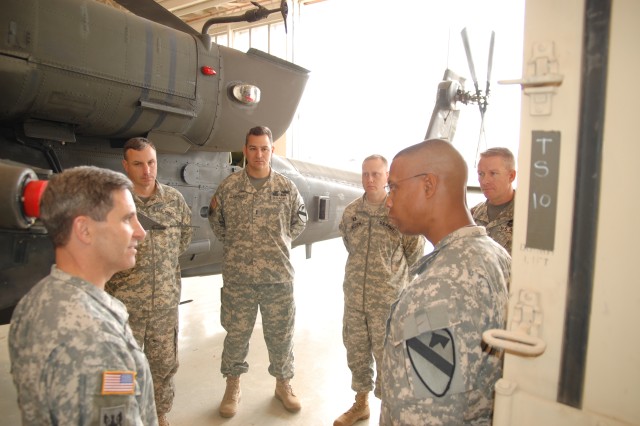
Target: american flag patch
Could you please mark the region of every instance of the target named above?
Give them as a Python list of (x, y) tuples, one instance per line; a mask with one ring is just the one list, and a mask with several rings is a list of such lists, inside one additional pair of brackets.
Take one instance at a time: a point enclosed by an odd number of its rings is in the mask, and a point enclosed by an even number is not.
[(133, 395), (135, 390), (135, 383), (136, 372), (132, 371), (103, 371), (102, 390), (101, 395)]

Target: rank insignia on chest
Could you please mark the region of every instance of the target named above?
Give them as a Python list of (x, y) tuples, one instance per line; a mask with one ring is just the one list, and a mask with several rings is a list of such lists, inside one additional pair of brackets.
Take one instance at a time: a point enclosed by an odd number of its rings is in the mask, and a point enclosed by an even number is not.
[(353, 222), (350, 227), (351, 230), (355, 230), (362, 226), (363, 224), (360, 222)]
[(134, 395), (136, 380), (135, 382), (136, 375), (136, 371), (104, 371), (103, 376), (101, 394), (104, 395)]

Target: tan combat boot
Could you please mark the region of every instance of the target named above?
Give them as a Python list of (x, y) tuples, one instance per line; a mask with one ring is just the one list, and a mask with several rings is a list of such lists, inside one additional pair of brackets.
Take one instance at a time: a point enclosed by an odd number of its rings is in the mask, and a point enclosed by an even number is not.
[(234, 416), (237, 413), (238, 405), (241, 399), (240, 382), (240, 376), (227, 376), (226, 381), (226, 388), (219, 410), (220, 415), (225, 418), (229, 418)]
[(351, 408), (334, 421), (333, 426), (350, 426), (361, 420), (369, 419), (370, 413), (368, 402), (368, 392), (358, 392), (355, 398), (355, 402)]
[(294, 393), (292, 388), (289, 383), (289, 379), (276, 379), (275, 397), (281, 401), (286, 410), (293, 413), (297, 412), (301, 409), (301, 405), (299, 399)]

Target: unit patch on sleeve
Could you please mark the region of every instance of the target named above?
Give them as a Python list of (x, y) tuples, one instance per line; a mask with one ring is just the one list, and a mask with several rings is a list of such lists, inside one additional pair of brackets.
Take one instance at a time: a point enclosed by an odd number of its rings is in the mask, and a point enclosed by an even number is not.
[(433, 394), (438, 397), (445, 395), (450, 389), (456, 366), (456, 353), (452, 335), (448, 329), (444, 329), (436, 332), (425, 333), (419, 336), (411, 338), (406, 341), (407, 351), (414, 372), (427, 389)]

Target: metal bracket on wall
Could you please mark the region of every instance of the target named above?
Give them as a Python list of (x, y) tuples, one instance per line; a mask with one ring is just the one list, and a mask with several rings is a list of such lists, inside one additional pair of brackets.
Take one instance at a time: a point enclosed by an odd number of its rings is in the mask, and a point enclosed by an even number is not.
[(542, 324), (542, 311), (540, 307), (539, 296), (537, 292), (531, 290), (521, 289), (518, 295), (519, 296), (513, 310), (513, 316), (511, 320), (510, 329), (513, 331), (521, 331), (533, 337), (540, 337), (540, 328)]
[(508, 352), (518, 355), (525, 356), (537, 356), (542, 354), (546, 348), (546, 343), (539, 336), (542, 323), (542, 312), (540, 308), (539, 295), (537, 292), (530, 290), (521, 290), (513, 310), (513, 316), (508, 332), (507, 330), (495, 329), (485, 331), (482, 336), (484, 341), (491, 346), (504, 349)]
[(513, 80), (501, 80), (497, 82), (500, 84), (520, 84), (524, 94), (530, 96), (530, 115), (550, 115), (552, 108), (552, 96), (556, 93), (557, 87), (561, 85), (563, 80), (563, 75), (558, 73), (558, 63), (555, 54), (555, 47), (553, 42), (541, 42), (539, 43), (534, 43), (531, 59), (527, 62), (526, 76), (521, 79)]

